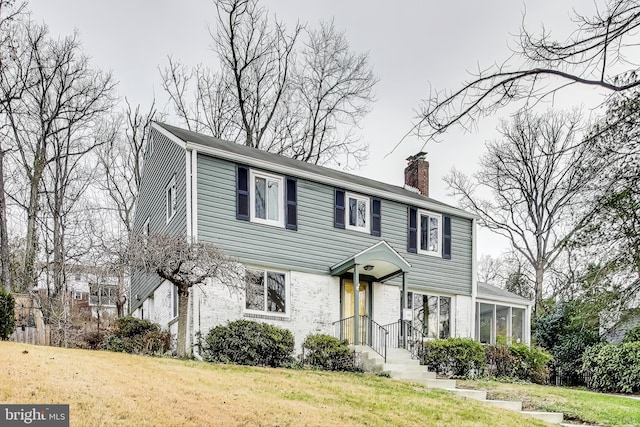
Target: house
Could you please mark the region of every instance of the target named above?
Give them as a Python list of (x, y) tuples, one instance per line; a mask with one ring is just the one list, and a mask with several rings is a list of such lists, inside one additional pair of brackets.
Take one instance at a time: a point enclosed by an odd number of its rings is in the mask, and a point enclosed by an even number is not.
[[(206, 334), (210, 328), (237, 319), (251, 319), (270, 323), (292, 331), (299, 349), (308, 333), (328, 333), (369, 345), (383, 333), (385, 342), (374, 345), (396, 345), (397, 324), (408, 324), (424, 339), (479, 336), (477, 325), (487, 317), (476, 310), (493, 303), (494, 312), (505, 305), (504, 295), (480, 294), (475, 278), (476, 250), (476, 218), (470, 213), (429, 198), (429, 164), (423, 152), (408, 159), (404, 187), (397, 186), (298, 161), (160, 123), (153, 123), (148, 142), (134, 228), (138, 233), (170, 233), (213, 243), (245, 269), (245, 280), (239, 292), (211, 278), (206, 286), (192, 288), (188, 308), (188, 341), (194, 345), (198, 333)], [(136, 273), (132, 277), (130, 305), (133, 315), (157, 322), (175, 333), (177, 329), (177, 288), (156, 276)], [(529, 333), (525, 330), (520, 338), (528, 343)], [(526, 307), (522, 301), (514, 301), (516, 308)], [(528, 329), (528, 320), (521, 325)], [(510, 316), (522, 314), (516, 310)]]

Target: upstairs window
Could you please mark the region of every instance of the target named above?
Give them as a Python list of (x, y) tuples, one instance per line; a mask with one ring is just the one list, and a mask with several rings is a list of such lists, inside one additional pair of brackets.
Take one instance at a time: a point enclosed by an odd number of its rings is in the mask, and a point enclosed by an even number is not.
[(297, 230), (297, 180), (290, 177), (284, 177), (255, 170), (251, 170), (245, 166), (237, 165), (236, 170), (236, 219), (283, 227), (293, 230)]
[(375, 236), (381, 236), (381, 200), (377, 198), (373, 198), (343, 191), (345, 190), (335, 189), (334, 194), (334, 228), (354, 230), (369, 233)]
[(419, 253), (441, 256), (441, 249), (442, 219), (441, 215), (425, 211), (419, 211), (418, 232), (420, 239)]
[(283, 178), (281, 177), (254, 171), (251, 171), (251, 185), (250, 189), (251, 195), (250, 202), (251, 200), (251, 221), (280, 226), (284, 226), (283, 211), (284, 203)]
[(169, 183), (166, 188), (166, 222), (169, 223), (175, 213), (176, 205), (176, 188), (175, 175)]
[(345, 225), (347, 229), (360, 231), (369, 233), (370, 229), (370, 224), (369, 220), (370, 210), (370, 202), (369, 198), (351, 193), (346, 193), (346, 197), (347, 205), (345, 211), (346, 214)]

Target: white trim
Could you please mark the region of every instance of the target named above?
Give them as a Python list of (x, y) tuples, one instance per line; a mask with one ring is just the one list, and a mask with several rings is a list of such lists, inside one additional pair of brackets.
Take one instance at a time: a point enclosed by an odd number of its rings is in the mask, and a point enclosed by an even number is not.
[[(440, 298), (442, 297), (449, 298), (449, 333), (448, 337), (455, 337), (456, 327), (456, 321), (457, 303), (455, 294), (427, 293), (429, 291), (417, 290), (407, 290), (412, 293), (411, 310), (415, 310), (415, 307), (413, 307), (413, 295), (417, 294), (429, 297), (437, 297), (437, 308), (436, 312), (438, 316), (438, 320), (437, 324), (438, 328), (436, 335), (436, 337), (427, 337), (433, 339), (440, 339), (440, 325), (441, 321), (440, 316)], [(413, 314), (411, 319), (413, 322)]]
[(358, 193), (369, 194), (374, 194), (378, 197), (399, 202), (408, 205), (429, 210), (433, 210), (458, 217), (469, 219), (477, 218), (477, 216), (446, 205), (442, 205), (426, 200), (421, 200), (404, 196), (391, 192), (377, 189), (330, 177), (317, 173), (305, 171), (298, 168), (263, 161), (253, 157), (230, 152), (226, 150), (215, 148), (192, 142), (186, 141), (186, 149), (197, 149), (201, 152), (219, 158), (244, 164), (248, 166), (268, 169), (274, 172), (306, 179), (335, 187), (341, 188)]
[[(176, 199), (176, 184), (175, 173), (165, 188), (165, 213), (166, 223), (167, 225), (176, 214), (176, 208), (177, 204)], [(168, 196), (170, 191), (171, 193), (171, 215), (169, 215), (169, 209)]]
[(156, 130), (173, 142), (181, 148), (185, 149), (187, 147), (187, 143), (186, 143), (182, 140), (170, 132), (166, 130), (161, 126), (155, 122), (152, 122), (151, 126), (153, 127), (151, 128)]
[[(438, 213), (425, 210), (418, 210), (417, 215), (417, 222), (416, 226), (417, 234), (417, 251), (419, 254), (423, 254), (432, 256), (442, 258), (443, 230), (443, 216)], [(438, 218), (438, 245), (436, 250), (426, 250), (421, 248), (422, 225), (421, 216), (427, 216), (430, 218)], [(429, 232), (427, 234), (430, 238), (430, 234)]]
[(191, 175), (192, 179), (191, 190), (191, 200), (192, 204), (191, 215), (191, 235), (195, 242), (198, 238), (198, 185), (197, 187), (198, 174), (197, 176), (198, 170), (197, 166), (198, 158), (198, 152), (195, 150), (191, 150)]
[(262, 271), (264, 275), (264, 280), (265, 298), (264, 302), (266, 307), (267, 300), (266, 291), (268, 285), (266, 274), (269, 272), (283, 274), (285, 278), (285, 313), (277, 312), (273, 312), (265, 310), (246, 309), (246, 282), (245, 285), (245, 291), (243, 301), (242, 310), (243, 314), (257, 315), (278, 317), (284, 319), (290, 319), (292, 311), (291, 306), (291, 276), (289, 271), (259, 266), (245, 265), (245, 270), (253, 270)]
[[(283, 176), (276, 175), (252, 169), (251, 168), (249, 176), (250, 220), (252, 222), (275, 226), (283, 228), (285, 227), (285, 206), (284, 201), (285, 181)], [(278, 199), (277, 203), (278, 211), (278, 220), (271, 220), (267, 218), (259, 218), (255, 216), (255, 182), (256, 178), (261, 178), (268, 180), (278, 181)], [(268, 206), (265, 206), (265, 216), (268, 216)], [(265, 187), (265, 193), (269, 192), (268, 191), (268, 184)], [(265, 194), (265, 199), (267, 198)]]
[(193, 241), (191, 233), (192, 231), (192, 204), (191, 197), (192, 199), (191, 189), (192, 181), (191, 164), (191, 160), (190, 151), (185, 151), (185, 199), (186, 221), (186, 227), (187, 241), (189, 242)]
[(472, 249), (472, 258), (471, 262), (472, 274), (471, 303), (471, 334), (474, 340), (478, 340), (476, 330), (476, 303), (478, 291), (477, 268), (477, 220), (473, 218), (472, 223), (472, 231), (471, 235)]
[[(370, 234), (371, 226), (370, 222), (372, 217), (371, 212), (371, 202), (370, 197), (359, 194), (349, 192), (345, 192), (345, 200), (344, 219), (345, 229), (352, 230), (365, 233)], [(356, 200), (356, 209), (357, 207), (357, 203), (362, 201), (366, 203), (366, 211), (364, 221), (366, 226), (351, 225), (349, 224), (350, 218), (350, 206), (349, 199), (353, 199)], [(357, 214), (356, 216), (356, 222), (357, 220)]]
[(411, 264), (407, 261), (394, 249), (393, 249), (386, 241), (382, 240), (368, 248), (363, 250), (356, 254), (337, 263), (330, 267), (330, 271), (338, 267), (346, 262), (351, 259), (355, 259), (365, 253), (372, 250), (378, 246), (383, 245), (393, 252), (397, 257), (403, 261), (408, 268), (411, 268)]

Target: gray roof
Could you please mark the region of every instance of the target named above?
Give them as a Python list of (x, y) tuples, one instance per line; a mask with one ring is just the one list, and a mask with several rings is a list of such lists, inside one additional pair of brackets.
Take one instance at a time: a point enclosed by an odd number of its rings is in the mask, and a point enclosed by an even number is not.
[(154, 122), (159, 126), (183, 141), (217, 149), (239, 156), (249, 156), (262, 162), (274, 164), (296, 169), (304, 173), (314, 174), (332, 178), (340, 181), (346, 184), (351, 183), (394, 194), (407, 198), (414, 199), (417, 205), (425, 202), (447, 208), (447, 211), (453, 211), (461, 216), (469, 218), (474, 216), (466, 211), (424, 196), (416, 192), (397, 186), (321, 166), (271, 153), (265, 151), (190, 131), (163, 123)]
[(484, 282), (478, 282), (478, 293), (477, 297), (484, 299), (508, 302), (510, 302), (527, 305), (532, 305), (533, 301), (522, 297), (516, 294), (503, 289), (488, 284)]

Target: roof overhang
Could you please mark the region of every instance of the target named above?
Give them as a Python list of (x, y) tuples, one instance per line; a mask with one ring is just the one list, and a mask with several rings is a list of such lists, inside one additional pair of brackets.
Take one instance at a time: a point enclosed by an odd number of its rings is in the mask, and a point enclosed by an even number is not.
[(374, 245), (334, 265), (330, 267), (330, 273), (334, 276), (340, 276), (347, 273), (353, 273), (355, 266), (358, 265), (360, 274), (365, 274), (373, 277), (378, 281), (383, 282), (391, 279), (399, 275), (410, 271), (411, 265), (390, 246), (384, 241), (380, 241)]

